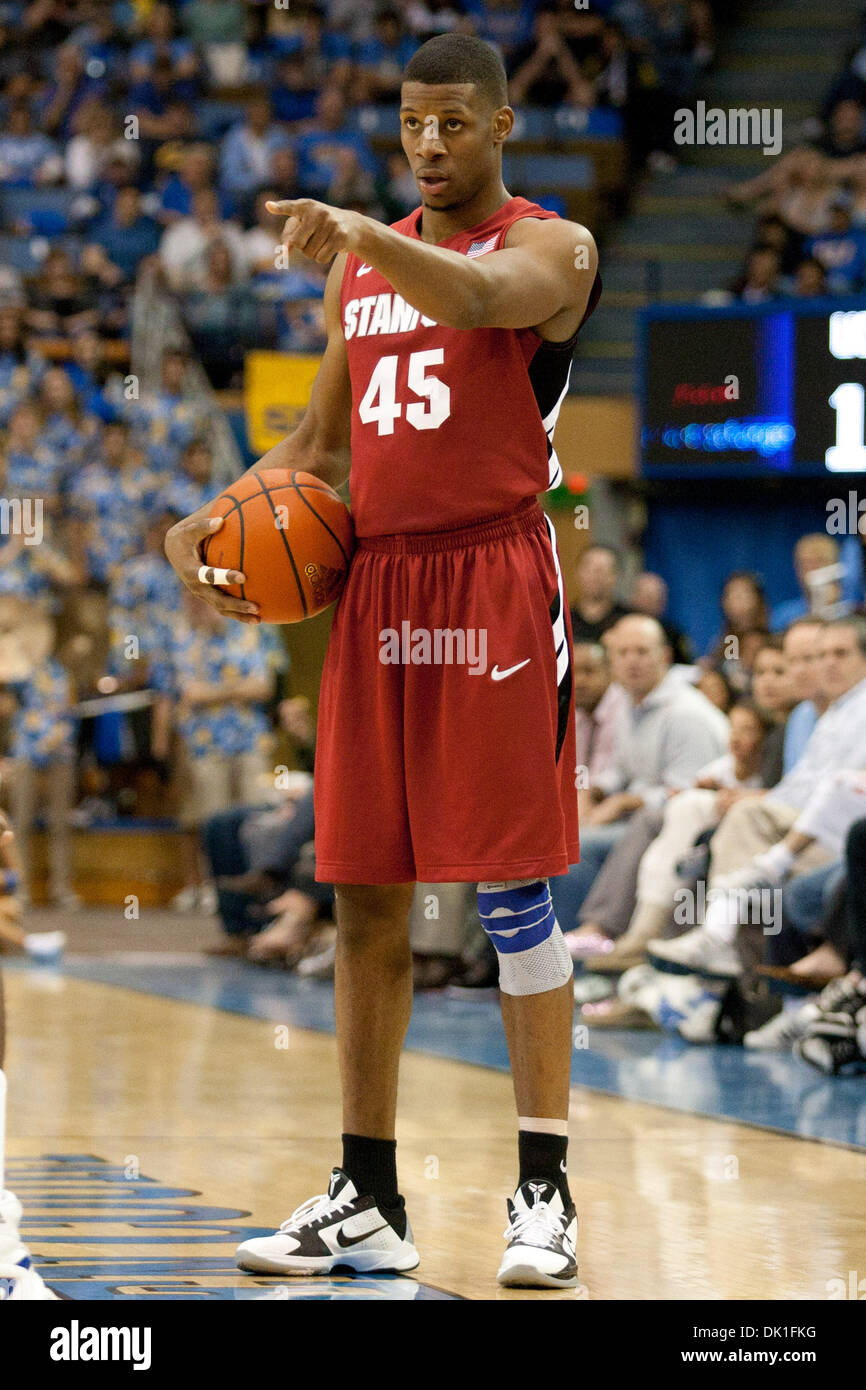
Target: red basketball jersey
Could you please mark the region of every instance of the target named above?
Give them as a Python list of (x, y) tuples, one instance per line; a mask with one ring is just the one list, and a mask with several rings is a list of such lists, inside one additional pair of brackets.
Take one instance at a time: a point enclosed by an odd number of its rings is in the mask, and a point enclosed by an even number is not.
[[(553, 445), (554, 429), (567, 388), (577, 334), (565, 343), (545, 343), (533, 329), (454, 329), (423, 316), (395, 292), (383, 275), (350, 253), (343, 275), (341, 305), (352, 390), (352, 460), (350, 484), (354, 523), (359, 537), (455, 528), (513, 511), (526, 499), (558, 485), (562, 475)], [(508, 229), (521, 218), (552, 218), (558, 215), (520, 197), (509, 200), (484, 222), (437, 244), (473, 258), (501, 249)], [(420, 239), (421, 209), (393, 225), (400, 234)], [(595, 307), (601, 288), (597, 276), (584, 320)]]

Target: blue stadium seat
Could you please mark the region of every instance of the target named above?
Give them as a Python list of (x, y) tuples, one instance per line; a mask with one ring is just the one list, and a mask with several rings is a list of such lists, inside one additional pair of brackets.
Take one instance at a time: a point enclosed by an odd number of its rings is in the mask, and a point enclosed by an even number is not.
[(555, 133), (561, 139), (612, 139), (622, 136), (623, 126), (622, 119), (619, 113), (609, 108), (597, 108), (590, 111), (572, 107), (561, 107), (554, 113), (553, 123)]
[(513, 154), (507, 153), (504, 158), (504, 174), (506, 182), (519, 182), (528, 187), (545, 187), (572, 190), (583, 190), (592, 188), (595, 183), (595, 169), (591, 159), (583, 155), (559, 154)]
[(16, 188), (0, 189), (0, 218), (5, 225), (28, 218), (32, 214), (55, 214), (65, 226), (68, 222), (70, 208), (73, 201), (79, 195), (76, 190), (68, 188)]
[(519, 140), (546, 141), (555, 139), (554, 114), (552, 110), (537, 108), (516, 108), (515, 113), (515, 125), (512, 139)]

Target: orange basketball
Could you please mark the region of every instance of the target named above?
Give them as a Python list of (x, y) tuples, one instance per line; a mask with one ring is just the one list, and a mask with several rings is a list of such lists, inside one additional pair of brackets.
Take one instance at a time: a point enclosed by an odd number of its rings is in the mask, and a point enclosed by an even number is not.
[(259, 605), (263, 622), (278, 624), (297, 622), (321, 612), (337, 599), (345, 583), (354, 547), (354, 533), (350, 512), (334, 490), (307, 472), (267, 469), (245, 475), (214, 500), (210, 514), (224, 516), (224, 526), (202, 544), (203, 562), (210, 567), (237, 570), (245, 575), (245, 585), (227, 587), (227, 592)]

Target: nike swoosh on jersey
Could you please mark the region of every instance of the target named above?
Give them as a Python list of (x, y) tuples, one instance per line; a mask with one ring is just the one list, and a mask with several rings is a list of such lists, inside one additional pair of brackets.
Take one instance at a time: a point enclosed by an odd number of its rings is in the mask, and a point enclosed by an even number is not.
[(372, 266), (363, 263), (356, 273), (356, 279), (366, 275), (372, 270)]
[(504, 680), (524, 667), (531, 661), (531, 657), (522, 662), (503, 671), (499, 669), (498, 664), (494, 666), (491, 672), (491, 680), (498, 681)]
[(347, 1249), (367, 1239), (382, 1230), (386, 1229), (387, 1223), (383, 1223), (381, 1226), (365, 1232), (358, 1236), (348, 1238), (344, 1238), (342, 1226), (336, 1236), (336, 1243), (340, 1248)]

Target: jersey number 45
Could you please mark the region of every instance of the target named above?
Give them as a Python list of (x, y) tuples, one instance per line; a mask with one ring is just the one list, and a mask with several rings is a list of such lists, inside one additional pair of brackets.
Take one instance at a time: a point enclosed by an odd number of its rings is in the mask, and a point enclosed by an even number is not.
[[(440, 378), (427, 374), (430, 368), (444, 364), (444, 348), (413, 353), (409, 358), (407, 384), (410, 391), (420, 399), (405, 406), (405, 418), (417, 431), (438, 429), (451, 414), (451, 389)], [(364, 424), (376, 423), (379, 436), (395, 434), (395, 421), (403, 416), (404, 406), (397, 399), (397, 381), (400, 357), (395, 355), (381, 358), (376, 366), (359, 407), (359, 417)]]

